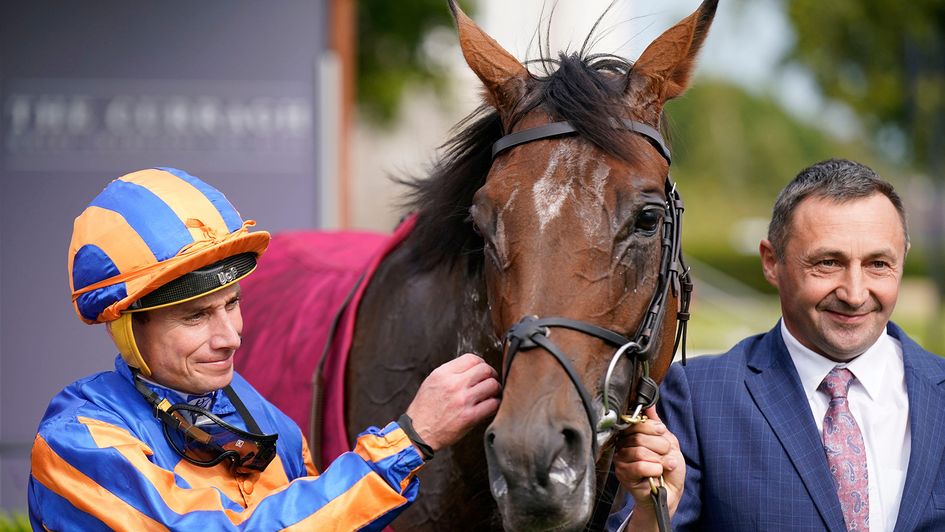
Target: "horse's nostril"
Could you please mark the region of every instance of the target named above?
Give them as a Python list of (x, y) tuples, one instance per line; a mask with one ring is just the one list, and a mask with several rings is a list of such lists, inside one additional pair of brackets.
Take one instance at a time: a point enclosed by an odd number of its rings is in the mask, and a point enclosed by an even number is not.
[(582, 438), (578, 430), (571, 428), (565, 428), (561, 431), (564, 437), (565, 444), (568, 449), (572, 449), (581, 445)]
[(547, 461), (542, 467), (535, 470), (536, 479), (539, 486), (548, 489), (556, 489), (553, 485), (564, 486), (573, 488), (578, 478), (580, 468), (578, 464), (583, 463), (583, 437), (578, 429), (568, 426), (563, 426), (559, 431), (560, 439), (548, 449)]
[(565, 451), (570, 462), (572, 463), (580, 457), (584, 449), (583, 435), (576, 428), (567, 427), (560, 430), (563, 436)]
[(494, 430), (488, 429), (484, 437), (484, 448), (490, 473), (491, 475), (494, 470), (497, 474), (502, 467), (499, 463), (499, 452), (497, 448), (496, 435)]
[(487, 430), (484, 436), (485, 451), (494, 495), (519, 490), (524, 490), (544, 497), (559, 492), (572, 492), (584, 477), (589, 455), (587, 447), (587, 434), (579, 427), (569, 424), (545, 425), (531, 432), (509, 434), (507, 430)]

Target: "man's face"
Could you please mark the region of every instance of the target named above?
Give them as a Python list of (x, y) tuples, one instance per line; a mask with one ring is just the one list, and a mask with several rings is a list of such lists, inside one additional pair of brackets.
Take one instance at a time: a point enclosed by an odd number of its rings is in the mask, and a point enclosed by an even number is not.
[(903, 224), (889, 198), (878, 194), (841, 204), (825, 198), (809, 197), (800, 203), (793, 214), (782, 261), (778, 261), (770, 242), (763, 240), (760, 249), (765, 277), (778, 289), (784, 322), (790, 332), (806, 347), (834, 361), (848, 361), (863, 353), (883, 332), (896, 303), (906, 250)]
[(233, 373), (233, 356), (241, 341), (242, 319), (239, 305), (240, 289), (237, 283), (226, 288), (191, 301), (163, 308), (148, 311), (145, 320), (136, 320), (133, 324), (135, 339), (144, 360), (152, 371), (151, 379), (160, 384), (179, 391), (195, 394), (200, 394), (225, 387), (231, 381)]

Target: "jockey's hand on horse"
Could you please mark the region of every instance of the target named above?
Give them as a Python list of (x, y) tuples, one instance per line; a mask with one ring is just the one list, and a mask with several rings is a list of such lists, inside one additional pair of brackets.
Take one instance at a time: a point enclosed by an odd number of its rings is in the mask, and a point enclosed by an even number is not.
[(474, 426), (494, 414), (498, 410), (500, 386), (495, 370), (477, 355), (467, 353), (438, 367), (422, 382), (416, 395), (405, 413), (412, 418), (414, 428), (423, 440), (436, 451), (456, 443)]
[(655, 511), (650, 496), (651, 490), (650, 477), (658, 484), (662, 474), (667, 493), (667, 501), (670, 517), (674, 514), (683, 492), (686, 468), (684, 459), (677, 439), (660, 420), (653, 406), (645, 411), (648, 421), (629, 426), (618, 438), (614, 455), (615, 473), (623, 488), (631, 493), (635, 500), (635, 507), (627, 530), (656, 530)]

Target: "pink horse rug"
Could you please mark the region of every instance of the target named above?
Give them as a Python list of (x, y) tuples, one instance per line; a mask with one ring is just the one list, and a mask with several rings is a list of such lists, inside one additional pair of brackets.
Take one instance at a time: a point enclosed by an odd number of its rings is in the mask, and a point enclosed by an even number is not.
[[(236, 356), (235, 367), (257, 390), (296, 422), (319, 451), (314, 458), (320, 468), (350, 448), (345, 427), (344, 382), (345, 368), (352, 341), (358, 305), (371, 276), (386, 255), (404, 240), (414, 226), (415, 218), (411, 217), (400, 224), (393, 235), (364, 232), (333, 232), (303, 231), (280, 234), (273, 238), (256, 271), (241, 282), (243, 296), (241, 303), (244, 325), (242, 345)], [(317, 412), (312, 408), (316, 394), (320, 396), (314, 406), (320, 406)], [(321, 426), (313, 426), (313, 419), (321, 420)]]

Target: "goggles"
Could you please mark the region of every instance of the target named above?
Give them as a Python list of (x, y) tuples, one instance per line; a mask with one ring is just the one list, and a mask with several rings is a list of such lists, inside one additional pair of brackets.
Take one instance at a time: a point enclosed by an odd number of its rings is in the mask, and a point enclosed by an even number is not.
[(230, 471), (236, 474), (248, 474), (265, 470), (276, 454), (276, 442), (279, 434), (263, 434), (243, 403), (229, 385), (223, 389), (249, 430), (240, 429), (228, 423), (204, 408), (184, 403), (172, 404), (165, 398), (160, 398), (142, 382), (135, 371), (134, 382), (139, 392), (154, 406), (156, 417), (162, 421), (165, 438), (174, 450), (186, 461), (202, 467), (211, 467), (226, 461)]

